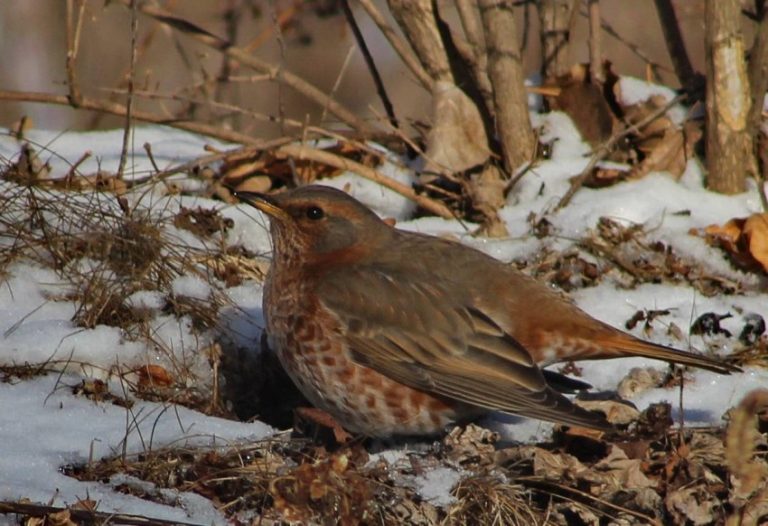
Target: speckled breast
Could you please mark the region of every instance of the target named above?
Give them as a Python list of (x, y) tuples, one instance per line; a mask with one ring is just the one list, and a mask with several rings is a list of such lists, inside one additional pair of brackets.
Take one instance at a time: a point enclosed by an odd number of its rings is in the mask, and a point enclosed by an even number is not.
[(330, 414), (347, 430), (369, 436), (422, 435), (442, 432), (447, 425), (467, 415), (455, 410), (462, 406), (408, 387), (352, 360), (345, 337), (345, 329), (334, 314), (319, 301), (307, 281), (270, 273), (265, 286), (264, 309), (270, 346), (275, 352), (289, 376), (312, 404)]

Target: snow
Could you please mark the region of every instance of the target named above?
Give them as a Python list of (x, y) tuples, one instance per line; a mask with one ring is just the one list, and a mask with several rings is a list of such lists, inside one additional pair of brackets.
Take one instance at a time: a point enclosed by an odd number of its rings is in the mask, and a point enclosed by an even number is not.
[[(208, 501), (190, 493), (168, 498), (182, 505), (153, 503), (113, 491), (118, 483), (147, 484), (121, 475), (106, 484), (81, 482), (60, 473), (63, 465), (119, 454), (125, 444), (129, 454), (173, 443), (223, 445), (264, 438), (274, 431), (261, 422), (243, 423), (214, 418), (180, 407), (137, 401), (132, 410), (74, 395), (71, 388), (88, 375), (107, 379), (114, 394), (122, 394), (120, 382), (107, 372), (115, 365), (155, 363), (163, 359), (156, 349), (128, 340), (117, 328), (100, 325), (86, 330), (72, 323), (76, 305), (60, 299), (69, 285), (56, 272), (26, 259), (10, 265), (0, 284), (0, 361), (1, 365), (49, 362), (79, 364), (61, 373), (26, 379), (13, 378), (0, 386), (0, 444), (0, 500), (29, 498), (56, 505), (71, 504), (86, 496), (99, 502), (99, 510), (132, 513), (170, 520), (222, 523), (225, 519)], [(638, 336), (682, 348), (704, 349), (712, 337), (690, 336), (688, 343), (672, 340), (665, 328), (673, 324), (685, 331), (702, 312), (734, 313), (723, 325), (737, 335), (748, 312), (768, 317), (768, 298), (758, 277), (735, 270), (721, 253), (688, 231), (761, 211), (755, 187), (742, 195), (724, 196), (703, 190), (701, 168), (692, 160), (679, 183), (662, 173), (596, 190), (582, 188), (564, 210), (554, 211), (555, 205), (588, 160), (589, 149), (565, 114), (532, 115), (545, 141), (554, 139), (552, 159), (540, 163), (522, 177), (500, 213), (511, 235), (504, 239), (473, 238), (477, 225), (437, 218), (410, 219), (414, 204), (351, 173), (323, 182), (348, 190), (385, 216), (396, 218), (401, 229), (457, 238), (504, 261), (531, 257), (544, 250), (564, 250), (595, 227), (602, 216), (626, 225), (642, 225), (649, 238), (671, 245), (677, 254), (706, 265), (709, 271), (745, 284), (745, 292), (728, 296), (705, 297), (686, 285), (644, 284), (630, 290), (610, 279), (572, 293), (573, 300), (591, 315), (619, 328), (639, 309), (669, 309), (670, 313), (654, 322), (655, 331), (645, 335), (640, 326), (631, 331)], [(684, 416), (687, 425), (719, 423), (723, 414), (753, 388), (768, 385), (768, 370), (747, 367), (744, 373), (725, 376), (692, 370), (684, 386), (682, 416), (678, 409), (678, 389), (650, 389), (632, 400), (641, 410), (654, 401), (671, 400), (677, 418)], [(88, 148), (94, 155), (80, 166), (80, 172), (116, 171), (123, 131), (78, 133), (33, 130), (27, 133), (32, 143), (48, 147), (40, 156), (52, 164), (52, 177), (62, 177)], [(271, 252), (266, 218), (250, 206), (228, 206), (200, 198), (127, 195), (133, 203), (151, 204), (168, 215), (182, 207), (215, 207), (234, 222), (225, 239), (218, 237), (209, 243), (242, 244), (253, 253), (267, 255)], [(205, 155), (202, 146), (231, 147), (202, 137), (162, 127), (136, 128), (128, 174), (149, 175), (153, 167), (139, 145), (149, 143), (161, 169)], [(166, 300), (158, 290), (132, 292), (127, 303), (151, 310), (153, 336), (169, 351), (183, 357), (213, 340), (212, 335), (193, 334), (190, 319), (161, 313)], [(219, 311), (225, 329), (242, 348), (256, 347), (263, 323), (261, 283), (249, 281), (223, 290), (230, 303)], [(665, 367), (659, 362), (638, 358), (582, 363), (583, 379), (599, 389), (613, 390), (621, 378), (634, 366)], [(524, 442), (546, 438), (552, 425), (507, 415), (495, 415), (482, 422), (500, 433), (503, 439)], [(442, 507), (451, 503), (450, 490), (463, 475), (458, 470), (438, 467), (413, 480), (422, 497)], [(174, 278), (171, 291), (177, 295), (204, 301), (212, 295), (211, 283), (198, 276), (185, 275)], [(671, 99), (673, 92), (635, 80), (622, 79), (621, 92), (625, 101), (660, 94)], [(381, 170), (407, 185), (415, 178), (391, 153)], [(186, 231), (168, 226), (166, 234), (180, 242), (204, 251), (207, 243)], [(541, 240), (531, 235), (528, 216), (548, 219), (554, 234)], [(0, 136), (0, 158), (11, 160), (18, 156), (19, 142), (7, 136)], [(401, 450), (379, 452), (375, 457), (393, 463), (404, 458)], [(88, 269), (91, 261), (78, 261), (80, 269)], [(13, 185), (3, 182), (0, 191), (11, 191)]]
[(4, 383), (0, 389), (0, 406), (6, 409), (0, 413), (0, 441), (3, 445), (3, 454), (0, 458), (0, 497), (4, 500), (30, 499), (34, 502), (50, 502), (57, 506), (75, 504), (78, 499), (88, 497), (100, 503), (99, 510), (147, 515), (168, 520), (175, 520), (223, 523), (223, 519), (210, 504), (204, 505), (195, 494), (182, 495), (191, 505), (188, 509), (154, 504), (138, 498), (114, 492), (110, 487), (94, 482), (80, 482), (61, 473), (62, 466), (121, 454), (124, 448), (127, 454), (150, 450), (165, 444), (219, 446), (263, 438), (273, 433), (272, 429), (261, 423), (241, 423), (204, 416), (182, 407), (139, 401), (130, 410), (105, 403), (97, 403), (72, 395), (71, 387), (81, 382), (81, 378), (71, 375), (49, 374), (35, 379)]
[(449, 493), (459, 481), (465, 473), (459, 470), (443, 466), (439, 466), (435, 468), (427, 471), (415, 479), (416, 488), (421, 497), (436, 506), (441, 507), (446, 507), (453, 503), (456, 499)]

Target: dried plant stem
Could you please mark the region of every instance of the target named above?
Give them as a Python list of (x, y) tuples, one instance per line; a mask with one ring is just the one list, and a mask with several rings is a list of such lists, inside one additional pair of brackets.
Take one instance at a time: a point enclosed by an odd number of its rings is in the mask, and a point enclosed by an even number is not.
[(120, 158), (116, 177), (123, 180), (124, 171), (127, 159), (129, 146), (131, 135), (132, 114), (134, 97), (133, 96), (134, 85), (135, 67), (137, 52), (137, 37), (138, 29), (137, 2), (133, 1), (131, 9), (131, 49), (129, 71), (127, 81), (127, 95), (125, 120)]
[[(82, 28), (83, 15), (85, 6), (85, 0), (67, 0), (67, 49), (66, 64), (67, 82), (69, 90), (69, 97), (73, 106), (77, 106), (82, 97), (76, 73), (76, 61), (79, 49), (79, 45)], [(75, 1), (78, 5), (78, 10), (75, 21), (73, 21)]]

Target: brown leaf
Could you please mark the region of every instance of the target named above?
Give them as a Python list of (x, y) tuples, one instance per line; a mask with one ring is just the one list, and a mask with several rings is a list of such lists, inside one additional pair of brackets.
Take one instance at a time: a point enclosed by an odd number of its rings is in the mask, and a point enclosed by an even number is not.
[(137, 369), (136, 372), (139, 378), (139, 386), (143, 388), (162, 387), (168, 387), (172, 385), (174, 380), (171, 374), (162, 366), (153, 364), (148, 364)]
[(485, 162), (490, 154), (487, 145), (487, 139), (482, 118), (476, 106), (463, 91), (454, 84), (438, 80), (433, 91), (433, 126), (428, 135), (426, 155), (428, 160), (427, 171), (442, 173), (446, 171), (453, 172), (461, 172)]
[[(768, 273), (768, 213), (757, 213), (745, 218), (733, 218), (724, 225), (708, 225), (703, 232), (703, 236), (710, 245), (721, 247), (728, 252), (734, 262), (743, 269), (753, 271), (761, 270)], [(701, 232), (693, 229), (690, 234), (702, 236)]]

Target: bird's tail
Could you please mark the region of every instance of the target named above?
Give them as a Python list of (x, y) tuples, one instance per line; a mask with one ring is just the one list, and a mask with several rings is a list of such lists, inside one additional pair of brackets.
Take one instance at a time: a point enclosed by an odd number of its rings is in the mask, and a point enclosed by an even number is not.
[(717, 358), (713, 358), (699, 354), (680, 350), (654, 343), (645, 341), (626, 335), (619, 337), (613, 337), (601, 342), (602, 346), (606, 352), (604, 356), (595, 356), (595, 359), (616, 357), (616, 355), (632, 355), (660, 360), (704, 369), (723, 374), (742, 371), (739, 367)]

